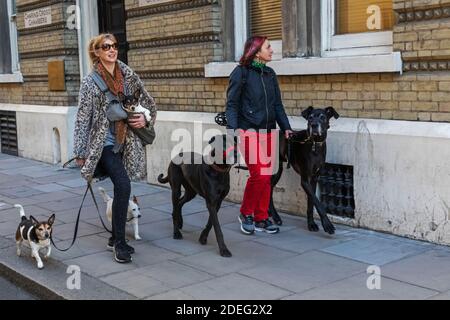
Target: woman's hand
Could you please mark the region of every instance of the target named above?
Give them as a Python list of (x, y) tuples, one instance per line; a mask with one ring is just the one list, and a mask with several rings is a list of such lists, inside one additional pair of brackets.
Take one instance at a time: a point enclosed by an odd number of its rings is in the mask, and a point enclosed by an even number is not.
[(286, 140), (287, 138), (288, 140), (293, 133), (293, 131), (291, 130), (286, 130), (285, 133)]
[(76, 161), (76, 165), (81, 168), (84, 167), (86, 160), (87, 159), (83, 159), (77, 158)]
[(145, 128), (147, 124), (145, 117), (143, 114), (138, 114), (140, 115), (136, 115), (129, 119), (128, 122), (131, 127), (135, 129)]

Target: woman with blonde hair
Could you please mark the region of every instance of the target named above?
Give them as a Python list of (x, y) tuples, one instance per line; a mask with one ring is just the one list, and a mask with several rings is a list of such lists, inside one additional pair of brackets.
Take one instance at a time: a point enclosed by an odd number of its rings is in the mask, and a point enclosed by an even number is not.
[[(81, 85), (79, 97), (79, 107), (76, 119), (74, 135), (74, 154), (82, 175), (90, 183), (94, 178), (103, 179), (109, 176), (114, 186), (114, 200), (112, 208), (112, 236), (108, 242), (108, 248), (113, 250), (115, 260), (120, 263), (128, 263), (132, 261), (131, 255), (135, 250), (125, 242), (125, 229), (128, 206), (131, 190), (130, 180), (137, 180), (142, 179), (146, 176), (145, 163), (145, 153), (142, 141), (129, 129), (138, 129), (155, 125), (157, 110), (154, 100), (145, 89), (143, 84), (138, 75), (129, 67), (118, 59), (118, 42), (113, 34), (102, 34), (89, 41), (89, 53), (93, 68), (92, 73), (84, 78)], [(99, 81), (103, 81), (114, 96), (140, 94), (139, 101), (140, 105), (150, 111), (151, 120), (147, 121), (143, 113), (131, 119), (125, 119), (117, 121), (109, 119), (107, 115), (108, 103), (107, 92), (100, 90)]]

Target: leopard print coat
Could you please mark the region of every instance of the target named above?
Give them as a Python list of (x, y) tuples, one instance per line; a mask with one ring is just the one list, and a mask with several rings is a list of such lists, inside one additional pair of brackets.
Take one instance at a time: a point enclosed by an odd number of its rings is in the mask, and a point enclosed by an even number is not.
[[(74, 157), (86, 160), (84, 167), (81, 170), (82, 177), (88, 181), (92, 181), (95, 178), (105, 178), (103, 177), (94, 177), (95, 172), (100, 159), (109, 127), (110, 124), (106, 116), (107, 101), (106, 95), (102, 93), (89, 74), (83, 79), (80, 90), (79, 101), (79, 106), (75, 123), (74, 138)], [(130, 179), (136, 181), (144, 179), (146, 175), (145, 158), (145, 150), (139, 138), (130, 130), (128, 130), (123, 153), (123, 163)], [(124, 76), (126, 92), (135, 92), (140, 88), (142, 93), (140, 100), (140, 104), (145, 108), (149, 109), (153, 121), (148, 125), (153, 126), (155, 122), (157, 113), (156, 105), (154, 100), (145, 89), (143, 83), (135, 72), (125, 64), (120, 61), (118, 62)]]

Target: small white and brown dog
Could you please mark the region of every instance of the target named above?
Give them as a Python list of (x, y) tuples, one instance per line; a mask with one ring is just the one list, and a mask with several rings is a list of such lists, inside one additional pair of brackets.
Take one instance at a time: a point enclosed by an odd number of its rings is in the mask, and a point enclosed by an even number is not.
[(42, 260), (39, 255), (39, 250), (46, 249), (45, 259), (49, 258), (51, 253), (51, 240), (52, 228), (55, 221), (55, 213), (45, 222), (39, 222), (32, 216), (27, 220), (23, 207), (17, 204), (13, 206), (18, 208), (20, 213), (21, 221), (17, 230), (16, 235), (17, 255), (21, 256), (21, 246), (23, 241), (27, 241), (29, 243), (31, 250), (31, 255), (37, 262), (37, 267), (42, 270), (44, 267)]
[[(141, 214), (137, 197), (133, 196), (132, 200), (129, 201), (127, 216), (127, 224), (131, 224), (133, 227), (135, 240), (141, 240), (141, 237), (139, 235), (139, 227), (138, 222), (142, 215)], [(105, 203), (107, 204), (106, 215), (109, 221), (112, 222), (112, 210), (113, 198), (110, 197), (103, 188), (99, 187), (98, 189), (103, 197)]]

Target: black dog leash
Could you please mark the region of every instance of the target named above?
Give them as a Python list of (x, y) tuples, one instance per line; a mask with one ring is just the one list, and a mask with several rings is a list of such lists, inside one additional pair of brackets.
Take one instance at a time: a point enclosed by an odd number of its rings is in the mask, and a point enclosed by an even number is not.
[(287, 169), (290, 169), (291, 167), (291, 140), (290, 136), (287, 140)]
[[(81, 213), (88, 191), (90, 192), (96, 208), (98, 215), (103, 226), (105, 230), (111, 234), (113, 232), (109, 230), (104, 222), (100, 213), (99, 207), (92, 189), (92, 186), (90, 182), (87, 182), (87, 187), (82, 200), (77, 216), (72, 242), (68, 248), (64, 249), (60, 249), (55, 243), (52, 236), (50, 238), (52, 244), (57, 250), (62, 252), (66, 252), (71, 249), (74, 245), (76, 241), (79, 227), (79, 224)], [(76, 159), (77, 158), (74, 158), (69, 161), (63, 165), (63, 169), (64, 168)]]
[(87, 187), (82, 200), (78, 213), (75, 226), (72, 242), (68, 248), (64, 249), (58, 248), (58, 247), (55, 243), (52, 236), (51, 237), (51, 242), (54, 247), (59, 251), (64, 252), (66, 252), (71, 249), (74, 245), (76, 241), (79, 227), (79, 224), (82, 208), (88, 192), (90, 192), (92, 197), (99, 216), (101, 222), (104, 228), (107, 232), (112, 233), (106, 226), (103, 219), (102, 219), (99, 208), (90, 183), (88, 183)]

